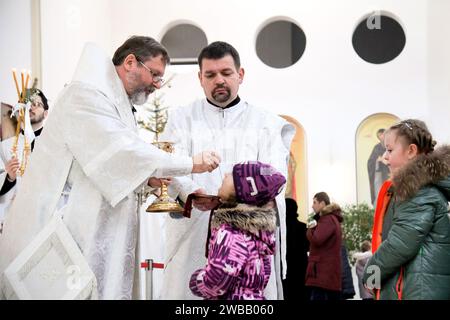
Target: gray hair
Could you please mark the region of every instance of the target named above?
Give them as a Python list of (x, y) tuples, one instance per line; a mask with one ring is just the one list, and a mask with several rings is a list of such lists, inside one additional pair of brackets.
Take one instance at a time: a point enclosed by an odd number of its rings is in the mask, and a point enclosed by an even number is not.
[(123, 43), (116, 51), (113, 56), (112, 61), (115, 66), (121, 65), (125, 59), (129, 54), (134, 54), (138, 61), (144, 62), (153, 57), (162, 56), (166, 64), (170, 64), (170, 59), (166, 48), (154, 39), (150, 37), (140, 36), (132, 36)]

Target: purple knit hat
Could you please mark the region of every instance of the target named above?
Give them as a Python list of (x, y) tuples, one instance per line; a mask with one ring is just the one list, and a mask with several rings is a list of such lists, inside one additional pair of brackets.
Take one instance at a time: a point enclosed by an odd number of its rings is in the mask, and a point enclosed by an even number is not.
[(248, 161), (248, 162), (236, 164), (233, 168), (233, 177), (237, 200), (239, 202), (254, 205), (261, 206), (274, 199), (281, 191), (286, 181), (285, 177), (272, 166), (258, 161)]

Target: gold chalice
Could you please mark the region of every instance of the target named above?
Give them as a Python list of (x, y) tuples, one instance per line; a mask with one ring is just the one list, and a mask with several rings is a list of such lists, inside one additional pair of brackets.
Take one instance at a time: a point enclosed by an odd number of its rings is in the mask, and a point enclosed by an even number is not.
[[(161, 194), (146, 210), (146, 212), (183, 212), (183, 207), (168, 195), (167, 187), (161, 180)], [(160, 142), (157, 141), (152, 143), (155, 146), (161, 150), (172, 154), (174, 150), (173, 143), (164, 141)]]

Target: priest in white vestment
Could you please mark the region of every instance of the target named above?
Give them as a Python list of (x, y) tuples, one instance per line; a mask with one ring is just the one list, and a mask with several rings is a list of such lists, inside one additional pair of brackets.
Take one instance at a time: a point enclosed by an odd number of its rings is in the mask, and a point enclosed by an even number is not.
[[(23, 130), (18, 136), (17, 147), (18, 152), (17, 155), (19, 157), (14, 160), (12, 150), (15, 140), (15, 128), (10, 127), (16, 123), (11, 120), (4, 124), (8, 119), (2, 118), (2, 124), (5, 128), (2, 127), (2, 134), (0, 146), (0, 158), (1, 162), (0, 167), (0, 224), (3, 224), (4, 217), (6, 216), (10, 204), (15, 196), (17, 185), (20, 181), (21, 177), (15, 172), (19, 167), (22, 161), (23, 154), (21, 152), (24, 147), (24, 134)], [(41, 90), (37, 89), (30, 89), (27, 93), (30, 104), (29, 115), (29, 122), (27, 125), (31, 126), (32, 132), (31, 136), (27, 138), (33, 152), (37, 140), (42, 132), (45, 120), (48, 114), (49, 107), (47, 98)], [(14, 107), (2, 103), (2, 109), (3, 117), (9, 117)], [(14, 129), (14, 132), (6, 132), (7, 127), (9, 130)]]
[[(96, 276), (99, 299), (129, 299), (139, 294), (137, 258), (136, 252), (138, 223), (137, 194), (143, 185), (156, 180), (148, 177), (162, 177), (186, 175), (192, 172), (212, 171), (217, 167), (219, 160), (212, 152), (204, 152), (194, 157), (168, 154), (143, 141), (139, 136), (132, 104), (143, 104), (153, 90), (160, 88), (165, 67), (169, 60), (166, 50), (152, 38), (135, 36), (127, 40), (116, 52), (112, 61), (102, 50), (92, 44), (87, 44), (80, 59), (72, 82), (65, 87), (48, 118), (37, 149), (31, 156), (29, 166), (23, 178), (4, 224), (4, 230), (0, 240), (0, 274), (55, 215), (60, 215), (91, 269)], [(63, 190), (70, 190), (67, 205), (58, 213), (56, 209)]]
[[(290, 145), (295, 133), (295, 128), (281, 117), (253, 106), (240, 99), (238, 93), (239, 85), (243, 82), (244, 70), (240, 66), (239, 53), (230, 45), (223, 42), (215, 42), (203, 49), (199, 57), (199, 78), (206, 97), (188, 106), (171, 109), (168, 123), (162, 137), (163, 140), (175, 142), (176, 154), (191, 155), (203, 149), (212, 149), (218, 151), (222, 162), (214, 172), (175, 178), (170, 187), (171, 194), (185, 201), (190, 192), (198, 191), (216, 196), (225, 173), (231, 172), (234, 164), (244, 161), (255, 160), (271, 164), (286, 176)], [(191, 293), (188, 284), (192, 273), (206, 264), (205, 247), (208, 230), (209, 212), (193, 209), (191, 218), (166, 217), (166, 265), (161, 296), (162, 299), (199, 299)], [(282, 293), (280, 269), (280, 237), (278, 237), (277, 250), (270, 280), (264, 295), (269, 299), (282, 299)], [(285, 191), (283, 190), (276, 199), (281, 237), (281, 254), (285, 272), (286, 268), (285, 255)]]

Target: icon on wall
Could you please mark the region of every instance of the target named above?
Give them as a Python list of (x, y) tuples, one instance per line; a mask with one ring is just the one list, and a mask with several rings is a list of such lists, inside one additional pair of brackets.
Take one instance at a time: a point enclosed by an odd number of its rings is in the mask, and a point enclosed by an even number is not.
[(383, 129), (387, 129), (393, 124), (399, 121), (398, 117), (394, 115), (386, 113), (379, 113), (370, 116), (362, 121), (357, 130), (356, 135), (356, 153), (357, 187), (357, 202), (360, 203), (374, 204), (376, 200), (376, 196), (381, 185), (389, 176), (389, 171), (383, 160), (383, 156), (385, 149), (383, 142), (382, 143), (384, 133)]

